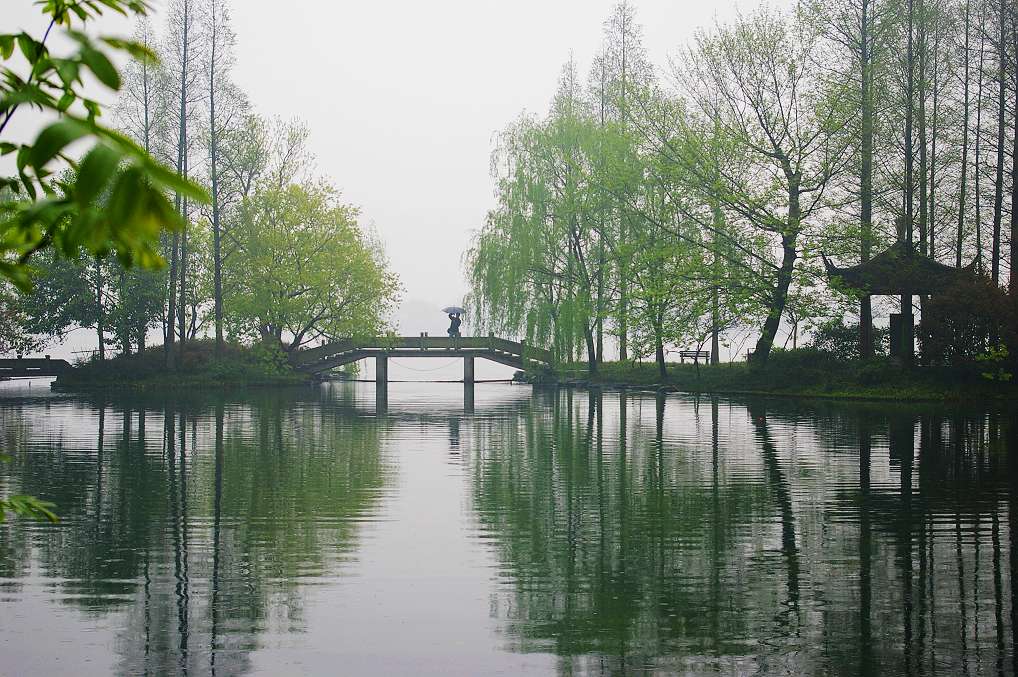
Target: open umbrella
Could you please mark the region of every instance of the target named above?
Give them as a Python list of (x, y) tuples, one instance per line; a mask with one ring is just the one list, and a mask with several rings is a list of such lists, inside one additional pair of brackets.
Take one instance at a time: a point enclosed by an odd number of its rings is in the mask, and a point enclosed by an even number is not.
[(451, 306), (443, 308), (441, 312), (448, 314), (465, 314), (465, 310), (461, 307), (455, 306)]

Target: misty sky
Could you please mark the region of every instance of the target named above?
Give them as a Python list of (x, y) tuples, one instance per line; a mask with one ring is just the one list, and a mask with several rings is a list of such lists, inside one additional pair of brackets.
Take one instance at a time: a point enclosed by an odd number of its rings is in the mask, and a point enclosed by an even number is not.
[[(406, 287), (404, 298), (413, 306), (456, 304), (466, 291), (460, 258), (494, 200), (488, 162), (494, 134), (525, 110), (542, 114), (547, 110), (560, 69), (572, 51), (584, 78), (602, 39), (603, 24), (616, 0), (457, 0), (366, 2), (336, 2), (332, 0), (235, 0), (230, 4), (237, 39), (234, 78), (261, 115), (303, 118), (309, 126), (318, 173), (331, 179), (347, 200), (361, 207), (363, 222), (377, 227), (393, 265)], [(713, 3), (670, 0), (634, 0), (649, 56), (667, 81), (669, 57), (676, 56), (697, 30), (760, 4), (754, 0), (728, 0)], [(4, 0), (6, 30), (14, 21), (37, 35), (44, 29), (42, 18), (29, 0)], [(103, 21), (102, 31), (129, 35), (132, 26), (122, 20)], [(163, 0), (155, 1), (154, 25), (161, 30)], [(414, 334), (430, 327), (402, 326), (403, 333)], [(442, 333), (440, 314), (431, 333)], [(30, 116), (19, 121), (22, 131), (31, 121)]]
[[(602, 38), (602, 25), (615, 0), (458, 0), (367, 2), (336, 2), (332, 0), (235, 0), (230, 4), (237, 41), (234, 78), (260, 114), (299, 117), (308, 122), (318, 170), (341, 188), (346, 200), (361, 206), (365, 223), (374, 223), (383, 238), (394, 267), (406, 286), (406, 298), (444, 304), (458, 301), (466, 290), (460, 258), (493, 202), (489, 163), (493, 135), (524, 110), (545, 113), (560, 69), (572, 50), (584, 77)], [(702, 2), (635, 0), (649, 56), (666, 74), (668, 61), (698, 30), (758, 2)], [(43, 19), (29, 0), (4, 0), (5, 12), (14, 4), (17, 24), (39, 35)], [(130, 26), (121, 21), (107, 21), (102, 30), (129, 34)], [(164, 1), (156, 0), (155, 26), (161, 27)]]

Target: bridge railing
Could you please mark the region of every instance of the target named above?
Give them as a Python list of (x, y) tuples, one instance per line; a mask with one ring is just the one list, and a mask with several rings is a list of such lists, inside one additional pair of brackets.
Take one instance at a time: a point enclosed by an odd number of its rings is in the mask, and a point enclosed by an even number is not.
[(419, 336), (417, 337), (386, 337), (342, 340), (298, 352), (292, 356), (292, 362), (298, 366), (312, 364), (343, 353), (365, 350), (377, 351), (392, 350), (419, 350), (423, 352), (430, 350), (486, 350), (497, 351), (534, 361), (552, 364), (553, 358), (551, 351), (496, 337), (439, 337)]

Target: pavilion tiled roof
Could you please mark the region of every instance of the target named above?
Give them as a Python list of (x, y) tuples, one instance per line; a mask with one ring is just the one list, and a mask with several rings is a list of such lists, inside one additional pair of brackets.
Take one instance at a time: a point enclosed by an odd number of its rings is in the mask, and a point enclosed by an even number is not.
[(870, 295), (933, 295), (965, 280), (971, 280), (975, 273), (975, 261), (963, 268), (957, 268), (940, 263), (917, 252), (913, 246), (904, 241), (899, 240), (885, 250), (863, 263), (843, 268), (837, 267), (826, 256), (822, 255), (829, 279), (847, 287), (858, 290)]

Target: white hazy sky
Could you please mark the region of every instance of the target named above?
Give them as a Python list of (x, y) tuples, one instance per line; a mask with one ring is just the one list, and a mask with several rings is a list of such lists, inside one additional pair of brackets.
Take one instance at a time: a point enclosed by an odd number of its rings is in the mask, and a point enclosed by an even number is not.
[[(303, 118), (308, 124), (319, 173), (332, 179), (348, 201), (361, 206), (364, 223), (373, 224), (381, 234), (394, 267), (406, 286), (406, 299), (442, 304), (458, 302), (466, 290), (460, 258), (494, 201), (488, 163), (494, 134), (523, 111), (545, 113), (561, 66), (573, 52), (584, 75), (601, 42), (603, 24), (615, 0), (405, 0), (345, 2), (330, 0), (235, 0), (230, 4), (237, 40), (234, 78), (262, 115)], [(682, 0), (634, 0), (649, 56), (664, 72), (668, 60), (700, 29), (760, 3), (755, 0), (689, 2)], [(39, 35), (44, 25), (31, 0), (3, 0), (5, 31), (17, 25)], [(130, 24), (110, 19), (100, 30), (129, 35)], [(161, 28), (166, 0), (155, 0), (154, 24)]]

